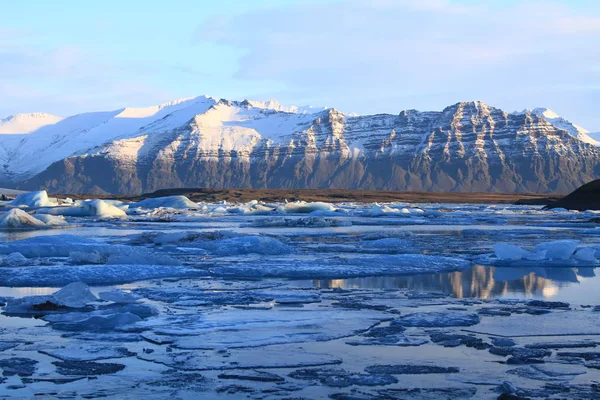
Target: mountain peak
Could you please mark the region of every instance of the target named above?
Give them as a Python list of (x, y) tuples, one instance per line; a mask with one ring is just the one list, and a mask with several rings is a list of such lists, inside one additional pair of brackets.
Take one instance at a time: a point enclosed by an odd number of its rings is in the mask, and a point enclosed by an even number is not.
[(488, 112), (495, 109), (494, 107), (490, 106), (484, 102), (476, 100), (477, 101), (465, 101), (459, 102), (447, 107), (442, 111), (446, 113), (449, 112), (454, 113), (460, 110), (469, 110), (479, 112)]
[(537, 108), (532, 109), (534, 110), (526, 110), (533, 114), (540, 115), (538, 116), (543, 116), (544, 118), (553, 119), (560, 118), (560, 116), (551, 110), (547, 108), (543, 108), (539, 107)]
[(44, 126), (54, 124), (64, 119), (64, 118), (47, 113), (39, 112), (34, 112), (30, 113), (21, 113), (12, 115), (4, 119), (0, 120), (0, 134), (23, 134), (30, 133)]
[(6, 118), (1, 120), (2, 121), (20, 120), (33, 119), (51, 119), (62, 118), (48, 113), (42, 112), (32, 112), (30, 113), (19, 113), (11, 115)]

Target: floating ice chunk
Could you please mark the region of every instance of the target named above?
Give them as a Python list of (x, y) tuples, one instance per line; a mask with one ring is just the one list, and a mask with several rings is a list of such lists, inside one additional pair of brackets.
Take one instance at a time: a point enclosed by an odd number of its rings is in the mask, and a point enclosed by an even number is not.
[(76, 264), (105, 264), (107, 261), (107, 256), (104, 255), (98, 252), (73, 252), (69, 253), (70, 260), (71, 258), (71, 263)]
[(534, 247), (533, 252), (537, 252), (546, 251), (546, 258), (549, 259), (567, 260), (571, 258), (575, 252), (579, 243), (579, 240), (558, 240), (539, 244)]
[(46, 214), (37, 214), (36, 213), (35, 218), (43, 222), (48, 226), (63, 226), (68, 224), (64, 217), (62, 216), (58, 216)]
[(139, 281), (149, 279), (172, 277), (194, 277), (208, 275), (203, 271), (187, 267), (164, 265), (106, 265), (100, 266), (83, 265), (79, 266), (58, 266), (4, 267), (0, 276), (0, 286), (27, 287), (58, 287), (76, 281), (80, 281), (89, 284), (99, 284), (106, 285)]
[(541, 251), (535, 252), (528, 252), (528, 254), (524, 257), (528, 260), (533, 261), (541, 261), (546, 259), (547, 257), (547, 253), (546, 249)]
[(263, 296), (267, 298), (273, 298), (276, 303), (283, 304), (301, 304), (314, 303), (321, 302), (321, 297), (318, 292), (302, 291), (294, 291), (275, 290), (271, 291), (262, 291), (257, 293), (258, 295)]
[(431, 273), (461, 270), (469, 267), (472, 263), (464, 259), (416, 254), (395, 254), (393, 255), (345, 258), (321, 259), (317, 262), (310, 260), (261, 260), (260, 263), (254, 262), (248, 262), (216, 266), (210, 270), (215, 276), (226, 276), (259, 278), (270, 277), (298, 279), (337, 279), (355, 277), (378, 276), (390, 276), (423, 273)]
[(79, 321), (71, 322), (56, 323), (52, 325), (52, 329), (67, 331), (83, 331), (104, 332), (142, 321), (142, 318), (134, 314), (127, 312), (123, 313), (119, 313), (105, 316), (93, 316)]
[(392, 322), (392, 325), (398, 324), (398, 325), (410, 327), (441, 327), (464, 326), (469, 326), (477, 324), (481, 321), (477, 314), (471, 314), (452, 312), (418, 312), (416, 313), (408, 314), (400, 317)]
[(290, 254), (295, 250), (287, 245), (273, 238), (262, 236), (248, 236), (246, 237), (241, 237), (196, 243), (195, 245), (206, 250), (216, 255), (223, 256), (231, 256), (247, 254), (276, 255)]
[(18, 208), (14, 208), (4, 214), (0, 219), (0, 229), (23, 229), (42, 228), (46, 227), (46, 224), (38, 219), (32, 216), (26, 212)]
[(23, 206), (30, 207), (48, 207), (55, 206), (58, 204), (50, 200), (48, 196), (46, 191), (36, 191), (19, 194), (11, 203), (11, 205), (17, 207)]
[(595, 262), (597, 261), (596, 256), (596, 249), (592, 247), (584, 247), (578, 249), (573, 256), (574, 259), (585, 261)]
[(368, 216), (375, 217), (389, 215), (399, 214), (402, 212), (399, 210), (385, 205), (381, 206), (376, 204), (375, 203), (370, 210), (366, 212), (367, 217)]
[(246, 226), (257, 227), (275, 227), (298, 228), (320, 228), (331, 227), (350, 226), (352, 225), (350, 221), (345, 221), (338, 219), (325, 218), (316, 216), (309, 216), (311, 217), (295, 218), (290, 218), (276, 217), (259, 219), (250, 223)]
[(19, 240), (0, 245), (0, 253), (5, 254), (9, 254), (13, 252), (19, 252), (28, 258), (37, 257), (66, 257), (75, 249), (83, 250), (84, 249), (93, 249), (107, 246), (94, 240), (88, 239), (73, 235), (53, 235), (49, 236), (41, 236)]
[(126, 349), (127, 348), (115, 346), (114, 344), (107, 345), (83, 344), (68, 342), (57, 348), (53, 349), (40, 349), (39, 352), (61, 360), (67, 361), (82, 360), (90, 361), (106, 359), (119, 358), (135, 356), (136, 353), (131, 352)]
[(341, 364), (342, 360), (338, 357), (324, 353), (310, 353), (302, 346), (292, 346), (288, 345), (282, 348), (277, 346), (239, 349), (226, 355), (226, 358), (208, 357), (198, 357), (198, 353), (194, 351), (183, 351), (162, 346), (151, 353), (141, 352), (136, 356), (140, 359), (160, 363), (172, 368), (187, 371), (198, 371), (243, 369), (248, 370), (253, 369), (294, 368)]
[(73, 282), (64, 287), (52, 295), (54, 304), (71, 308), (81, 308), (92, 302), (97, 301), (97, 298), (90, 292), (88, 285), (82, 282)]
[(519, 260), (526, 257), (529, 253), (518, 246), (506, 243), (496, 243), (494, 246), (494, 251), (497, 258), (501, 260)]
[(191, 241), (195, 239), (198, 235), (194, 232), (190, 232), (182, 231), (183, 232), (167, 233), (159, 234), (155, 236), (152, 240), (153, 243), (159, 245), (172, 244), (176, 244), (178, 243)]
[[(26, 296), (22, 298), (11, 299), (5, 310), (8, 314), (20, 315), (21, 314), (29, 314), (33, 312), (38, 314), (44, 310), (54, 310), (58, 308), (67, 308), (80, 309), (85, 307), (90, 303), (98, 300), (90, 291), (87, 285), (81, 282), (73, 282), (51, 295), (31, 296)], [(28, 268), (21, 268), (22, 271)]]
[(226, 211), (231, 214), (256, 215), (265, 215), (272, 214), (277, 208), (267, 206), (260, 204), (250, 202), (236, 207), (231, 207)]
[(268, 345), (296, 343), (315, 341), (327, 341), (352, 335), (355, 331), (364, 330), (390, 315), (372, 310), (364, 311), (348, 310), (342, 313), (335, 310), (317, 309), (300, 311), (293, 309), (280, 309), (275, 313), (271, 310), (256, 310), (250, 311), (233, 309), (211, 314), (205, 319), (183, 314), (158, 318), (147, 323), (136, 324), (133, 328), (150, 327), (156, 336), (169, 336), (174, 342), (173, 346), (181, 349), (262, 347)]
[(283, 213), (310, 213), (316, 211), (336, 211), (336, 208), (332, 204), (323, 202), (312, 202), (308, 203), (303, 201), (297, 201), (288, 203), (277, 208), (277, 211)]
[(126, 217), (126, 212), (102, 200), (92, 200), (87, 202), (82, 205), (82, 209), (87, 212), (87, 216), (94, 216), (102, 218), (123, 217)]
[(36, 214), (42, 214), (59, 215), (77, 217), (87, 217), (110, 218), (121, 218), (126, 217), (126, 212), (102, 200), (89, 200), (83, 202), (77, 206), (68, 206), (45, 208), (38, 209)]
[(11, 266), (11, 267), (18, 266), (27, 265), (30, 261), (20, 253), (19, 252), (15, 252), (8, 255), (4, 261), (6, 265)]
[(186, 196), (180, 195), (175, 196), (170, 196), (153, 198), (149, 198), (136, 203), (131, 204), (130, 208), (154, 209), (158, 208), (187, 209), (197, 209), (199, 208), (198, 204), (190, 200)]
[(157, 265), (181, 265), (180, 261), (165, 254), (155, 253), (150, 249), (143, 247), (137, 247), (121, 245), (111, 245), (72, 235), (52, 235), (50, 236), (42, 236), (15, 241), (0, 245), (0, 254), (9, 254), (15, 252), (19, 252), (28, 258), (41, 257), (70, 257), (73, 264), (134, 264)]
[(180, 261), (172, 257), (165, 254), (153, 253), (148, 249), (140, 247), (124, 246), (106, 246), (105, 248), (100, 250), (99, 253), (107, 257), (106, 264), (119, 265), (117, 264), (128, 265), (140, 264), (145, 265), (181, 265)]
[(100, 292), (99, 295), (100, 299), (113, 302), (119, 304), (129, 304), (136, 303), (141, 297), (133, 293), (129, 293), (118, 290), (114, 290), (106, 292)]

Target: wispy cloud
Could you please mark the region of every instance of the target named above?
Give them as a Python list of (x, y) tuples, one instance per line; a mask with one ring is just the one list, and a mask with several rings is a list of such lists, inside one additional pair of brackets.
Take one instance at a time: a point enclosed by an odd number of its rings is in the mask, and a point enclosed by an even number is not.
[[(561, 2), (517, 2), (511, 5), (499, 6), (493, 2), (480, 2), (472, 6), (444, 0), (380, 0), (371, 2), (349, 0), (341, 2), (299, 5), (214, 19), (199, 27), (196, 39), (239, 48), (245, 51), (236, 74), (239, 79), (274, 79), (282, 82), (287, 89), (280, 94), (286, 101), (290, 92), (308, 101), (335, 104), (358, 111), (373, 112), (385, 107), (391, 112), (407, 107), (432, 108), (465, 99), (480, 99), (510, 108), (540, 105), (558, 108), (575, 118), (583, 118), (582, 112), (573, 109), (553, 91), (543, 89), (561, 85), (588, 91), (588, 85), (600, 79), (598, 71), (588, 66), (600, 64), (600, 54), (597, 50), (600, 39), (600, 15), (584, 15)], [(516, 92), (525, 93), (519, 100), (514, 97)], [(600, 121), (595, 122), (600, 130)]]

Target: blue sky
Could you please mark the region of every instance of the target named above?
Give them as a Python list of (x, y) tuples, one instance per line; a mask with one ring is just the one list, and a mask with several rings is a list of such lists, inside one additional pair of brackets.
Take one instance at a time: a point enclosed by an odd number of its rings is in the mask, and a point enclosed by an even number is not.
[(276, 99), (285, 104), (333, 106), (347, 112), (370, 113), (382, 112), (395, 113), (407, 108), (435, 110), (463, 100), (481, 100), (509, 111), (544, 106), (591, 130), (600, 132), (600, 2), (583, 0), (488, 0), (300, 0), (144, 1), (0, 0), (0, 118), (18, 112), (45, 111), (64, 116), (84, 111), (113, 109), (125, 106), (145, 106), (203, 94), (233, 99)]

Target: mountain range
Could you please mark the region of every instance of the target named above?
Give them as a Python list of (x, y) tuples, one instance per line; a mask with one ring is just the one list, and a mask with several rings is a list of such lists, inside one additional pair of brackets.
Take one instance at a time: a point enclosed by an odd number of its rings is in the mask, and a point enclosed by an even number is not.
[(457, 103), (435, 112), (408, 110), (395, 114), (357, 115), (344, 113), (333, 108), (285, 107), (276, 102), (233, 101), (202, 96), (145, 108), (124, 108), (113, 111), (84, 113), (65, 118), (43, 113), (19, 114), (0, 120), (0, 185), (27, 190), (47, 189), (55, 193), (136, 194), (174, 187), (237, 188), (332, 188), (378, 190), (558, 193), (569, 192), (586, 182), (600, 177), (600, 134), (593, 134), (546, 109), (538, 108), (510, 113), (478, 101)]

